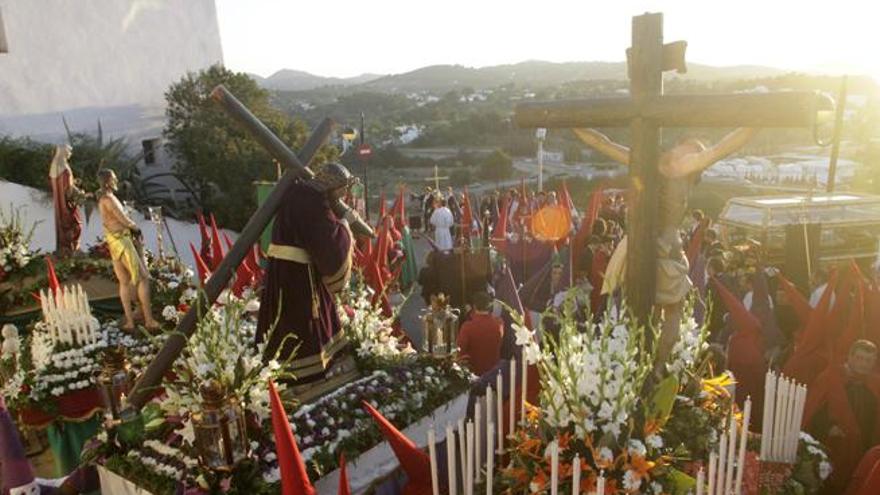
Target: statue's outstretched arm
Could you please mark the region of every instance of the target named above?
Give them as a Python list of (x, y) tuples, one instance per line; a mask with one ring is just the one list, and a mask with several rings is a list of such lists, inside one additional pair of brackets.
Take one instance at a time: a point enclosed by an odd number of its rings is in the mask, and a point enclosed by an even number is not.
[(754, 128), (740, 128), (727, 135), (714, 145), (700, 152), (686, 154), (673, 158), (661, 172), (670, 177), (680, 177), (703, 171), (715, 163), (742, 148), (758, 131)]
[(585, 128), (580, 129), (573, 129), (574, 134), (583, 142), (587, 145), (603, 154), (614, 161), (628, 166), (630, 162), (630, 149), (613, 141), (605, 135), (593, 129)]

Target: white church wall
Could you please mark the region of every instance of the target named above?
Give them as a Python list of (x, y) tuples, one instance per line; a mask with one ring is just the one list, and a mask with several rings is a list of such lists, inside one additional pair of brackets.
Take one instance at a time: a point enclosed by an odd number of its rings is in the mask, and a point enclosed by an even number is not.
[[(99, 118), (106, 137), (126, 137), (133, 151), (141, 152), (143, 140), (160, 138), (164, 120), (164, 91), (187, 72), (199, 70), (223, 61), (215, 0), (0, 0), (0, 17), (3, 21), (8, 52), (0, 55), (0, 134), (28, 136), (41, 141), (57, 143), (66, 140), (63, 115), (73, 131), (95, 133)], [(169, 171), (170, 159), (160, 152), (156, 164), (141, 166), (144, 177)]]

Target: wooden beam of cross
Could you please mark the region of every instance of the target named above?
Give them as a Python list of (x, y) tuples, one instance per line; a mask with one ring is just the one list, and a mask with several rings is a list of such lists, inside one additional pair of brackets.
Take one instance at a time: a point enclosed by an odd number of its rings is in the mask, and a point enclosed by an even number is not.
[(627, 53), (630, 82), (630, 97), (586, 99), (522, 103), (515, 108), (515, 123), (523, 128), (629, 127), (631, 138), (629, 171), (627, 232), (628, 242), (625, 289), (629, 306), (641, 321), (647, 321), (652, 312), (655, 294), (657, 218), (659, 202), (659, 187), (660, 127), (813, 127), (818, 112), (831, 109), (834, 103), (825, 96), (811, 92), (793, 92), (762, 94), (694, 95), (663, 95), (662, 72), (674, 69), (684, 73), (686, 66), (684, 56), (686, 42), (663, 44), (662, 13), (651, 13), (634, 17), (632, 21), (632, 46)]
[(445, 176), (439, 176), (438, 167), (436, 164), (434, 167), (434, 173), (433, 177), (429, 177), (423, 180), (428, 181), (433, 181), (435, 185), (435, 190), (439, 191), (439, 180), (447, 180), (451, 177)]

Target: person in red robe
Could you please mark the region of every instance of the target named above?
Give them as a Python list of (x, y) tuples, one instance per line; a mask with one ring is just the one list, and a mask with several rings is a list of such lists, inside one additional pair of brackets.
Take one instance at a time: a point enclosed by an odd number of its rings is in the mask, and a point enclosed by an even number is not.
[(503, 321), (490, 313), (492, 300), (486, 292), (477, 292), (474, 297), (474, 310), (470, 319), (461, 326), (458, 334), (457, 343), (461, 357), (466, 361), (469, 368), (475, 375), (481, 376), (495, 367), (500, 359), (501, 345), (504, 332), (504, 326)]
[(82, 221), (78, 207), (78, 198), (84, 194), (75, 185), (73, 173), (69, 165), (68, 161), (72, 154), (72, 148), (68, 145), (57, 145), (50, 167), (49, 176), (53, 196), (56, 238), (56, 250), (60, 256), (67, 256), (79, 249), (82, 229)]
[(346, 377), (350, 370), (331, 370), (347, 343), (337, 312), (334, 294), (348, 286), (352, 259), (352, 236), (346, 220), (338, 218), (331, 208), (331, 202), (344, 196), (347, 190), (356, 180), (341, 164), (332, 163), (324, 166), (314, 179), (295, 183), (285, 194), (274, 222), (270, 245), (267, 252), (268, 262), (261, 301), (256, 342), (267, 344), (265, 356), (287, 360), (296, 349), (288, 367), (296, 376), (294, 392), (303, 393), (322, 382), (327, 388), (333, 385), (325, 379)]
[(804, 416), (804, 425), (809, 432), (828, 447), (831, 461), (834, 470), (829, 480), (828, 493), (842, 493), (860, 459), (872, 446), (877, 445), (880, 437), (880, 377), (874, 371), (877, 360), (877, 347), (871, 341), (859, 340), (851, 345), (846, 363), (840, 366), (831, 366), (819, 376), (809, 390)]

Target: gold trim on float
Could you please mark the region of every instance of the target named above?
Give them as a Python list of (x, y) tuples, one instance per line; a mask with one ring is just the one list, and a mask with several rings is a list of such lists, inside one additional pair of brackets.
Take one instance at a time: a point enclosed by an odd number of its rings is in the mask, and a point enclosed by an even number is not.
[(341, 329), (331, 340), (325, 348), (318, 354), (294, 360), (288, 365), (289, 369), (297, 375), (296, 378), (301, 379), (325, 370), (328, 363), (338, 351), (342, 349), (348, 342), (343, 330)]

